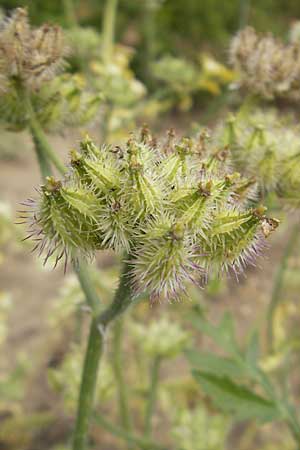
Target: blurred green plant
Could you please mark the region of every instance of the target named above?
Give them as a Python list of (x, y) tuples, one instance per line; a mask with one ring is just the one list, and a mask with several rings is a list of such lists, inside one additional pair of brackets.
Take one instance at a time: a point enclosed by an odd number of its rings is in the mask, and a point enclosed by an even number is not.
[[(99, 105), (91, 100), (88, 115), (77, 97), (83, 86), (81, 76), (66, 74), (52, 78), (65, 56), (59, 30), (46, 26), (30, 32), (24, 10), (18, 10), (3, 28), (16, 42), (17, 64), (4, 65), (3, 82), (10, 89), (15, 87), (15, 71), (17, 66), (17, 99), (26, 110), (24, 122), (14, 122), (9, 114), (7, 121), (14, 125), (29, 127), (33, 135), (43, 177), (48, 176), (41, 188), (36, 210), (29, 213), (41, 252), (45, 251), (46, 260), (54, 256), (57, 264), (64, 256), (72, 259), (92, 317), (81, 385), (73, 449), (81, 450), (86, 448), (94, 394), (97, 390), (97, 372), (108, 325), (113, 321), (112, 369), (119, 402), (121, 427), (114, 425), (102, 414), (93, 414), (96, 421), (114, 435), (139, 448), (163, 449), (151, 438), (159, 384), (159, 371), (162, 361), (180, 354), (187, 344), (189, 335), (178, 325), (164, 319), (148, 325), (134, 324), (132, 333), (144, 354), (150, 357), (150, 370), (144, 421), (144, 436), (136, 435), (133, 430), (125, 383), (124, 371), (122, 323), (119, 316), (130, 306), (146, 295), (153, 301), (178, 298), (185, 293), (185, 284), (191, 281), (206, 281), (207, 274), (232, 271), (238, 276), (263, 250), (261, 244), (278, 225), (278, 221), (268, 218), (263, 207), (253, 206), (253, 180), (231, 172), (228, 147), (210, 148), (208, 134), (204, 130), (195, 141), (188, 138), (176, 139), (170, 130), (165, 142), (158, 142), (145, 127), (125, 144), (97, 148), (88, 137), (81, 143), (80, 153), (72, 150), (70, 167), (65, 167), (48, 144), (44, 131), (52, 128), (52, 117), (58, 128), (64, 125), (64, 113), (55, 111), (53, 100), (39, 104), (37, 98), (44, 89), (46, 97), (60, 85), (57, 102), (67, 99), (73, 121), (82, 121), (81, 114), (89, 121)], [(229, 359), (201, 353), (200, 360), (204, 363), (194, 376), (219, 405), (243, 418), (258, 418), (263, 421), (277, 418), (288, 424), (295, 437), (299, 436), (298, 419), (289, 399), (274, 389), (270, 374), (257, 359), (257, 339), (253, 337), (244, 355), (239, 347), (226, 318), (217, 331), (204, 320), (203, 328), (231, 354)], [(101, 91), (108, 98), (104, 108), (104, 135), (118, 107), (136, 118), (135, 105), (140, 103), (145, 89), (129, 68), (130, 56), (126, 50), (117, 51), (113, 41), (116, 1), (108, 0), (108, 32), (101, 37), (102, 53), (98, 61), (91, 58), (88, 77), (94, 70)], [(174, 437), (183, 450), (191, 450), (201, 430), (207, 432), (198, 447), (214, 449), (224, 445), (228, 422), (223, 415), (210, 414), (205, 408), (198, 405), (191, 410), (182, 407), (174, 421)], [(112, 249), (122, 254), (123, 265), (119, 287), (111, 304), (105, 310), (100, 304), (94, 284), (78, 258), (82, 255), (89, 257), (101, 249)], [(52, 386), (62, 393), (67, 407), (74, 409), (75, 391), (78, 387), (81, 350), (79, 346), (67, 356), (60, 366), (48, 372)], [(204, 57), (196, 87), (217, 92), (224, 79), (229, 82), (230, 72), (214, 60)], [(79, 309), (82, 299), (77, 285), (62, 293), (75, 305), (60, 316), (59, 320)], [(189, 92), (194, 75), (186, 77), (185, 61), (181, 68), (184, 88)], [(275, 184), (264, 179), (270, 172), (268, 167), (260, 172), (263, 188), (273, 189)], [(51, 177), (50, 161), (63, 174), (63, 182)], [(38, 69), (27, 57), (32, 46), (37, 50)], [(77, 45), (77, 53), (73, 60), (75, 65), (83, 60), (85, 50)], [(86, 41), (88, 49), (93, 49), (97, 36), (90, 33)], [(23, 33), (29, 45), (19, 47), (19, 38)], [(2, 47), (5, 63), (9, 60), (3, 38)], [(240, 378), (245, 379), (246, 386), (242, 386), (235, 380)], [(248, 141), (240, 144), (241, 151), (248, 148)], [(26, 96), (18, 98), (20, 88)], [(236, 143), (231, 143), (235, 158)], [(11, 33), (10, 27), (15, 27), (17, 34)], [(51, 48), (43, 48), (46, 40)], [(14, 97), (13, 89), (6, 95)], [(28, 206), (36, 208), (31, 200)], [(174, 89), (182, 82), (177, 80)]]
[(232, 317), (227, 313), (216, 326), (211, 324), (204, 317), (193, 315), (190, 320), (197, 330), (210, 337), (217, 346), (221, 348), (226, 356), (220, 356), (207, 352), (191, 349), (186, 353), (192, 367), (194, 377), (203, 390), (220, 410), (234, 415), (236, 420), (256, 420), (261, 423), (273, 421), (281, 421), (286, 424), (295, 440), (295, 446), (299, 443), (300, 424), (296, 406), (288, 382), (289, 373), (285, 373), (285, 381), (278, 384), (278, 378), (264, 369), (264, 359), (260, 349), (258, 336), (257, 332), (253, 332), (243, 348), (236, 335)]
[(175, 420), (172, 430), (172, 435), (178, 449), (183, 450), (219, 450), (225, 448), (226, 438), (228, 431), (227, 419), (220, 414), (209, 414), (203, 405), (199, 405), (194, 409), (188, 410), (186, 409), (179, 412)]
[[(78, 391), (80, 386), (81, 376), (81, 369), (83, 361), (83, 354), (84, 354), (82, 346), (76, 346), (74, 345), (64, 358), (61, 365), (58, 367), (48, 369), (48, 380), (50, 385), (62, 398), (64, 407), (67, 413), (72, 413), (76, 410), (78, 395)], [(115, 386), (112, 369), (108, 363), (103, 361), (101, 364), (101, 371), (102, 375), (98, 381), (95, 393), (95, 407), (100, 401), (102, 405), (113, 397)]]
[[(58, 72), (62, 70), (68, 51), (62, 31), (59, 27), (45, 25), (36, 29), (31, 29), (26, 10), (19, 8), (12, 13), (11, 17), (3, 21), (0, 38), (1, 87), (0, 108), (2, 115), (1, 119), (7, 128), (17, 130), (26, 129), (30, 131), (35, 143), (45, 139), (43, 130), (60, 129), (67, 124), (77, 125), (89, 122), (97, 111), (101, 97), (82, 92), (83, 85), (79, 78), (68, 75), (57, 76)], [(45, 145), (52, 162), (61, 169), (58, 158), (49, 150), (49, 146)], [(39, 159), (42, 158), (39, 143), (35, 148)]]
[(185, 59), (171, 56), (165, 56), (156, 61), (152, 65), (153, 76), (165, 86), (161, 94), (162, 98), (166, 98), (171, 105), (179, 105), (179, 108), (186, 111), (191, 108), (195, 96), (200, 92), (206, 92), (214, 96), (220, 95), (223, 87), (232, 82), (235, 78), (235, 74), (208, 54), (203, 53), (199, 55), (197, 63), (193, 63)]

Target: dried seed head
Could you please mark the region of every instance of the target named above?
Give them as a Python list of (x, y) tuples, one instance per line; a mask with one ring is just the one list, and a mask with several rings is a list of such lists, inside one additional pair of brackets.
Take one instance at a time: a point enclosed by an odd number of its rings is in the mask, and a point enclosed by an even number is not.
[[(220, 136), (219, 140), (230, 146), (233, 162), (237, 169), (247, 176), (248, 180), (243, 180), (245, 188), (251, 179), (253, 183), (256, 179), (262, 193), (270, 192), (274, 191), (279, 193), (281, 197), (285, 198), (286, 202), (296, 206), (300, 204), (297, 200), (300, 175), (300, 140), (299, 127), (296, 127), (289, 118), (281, 119), (275, 111), (271, 110), (265, 110), (261, 111), (252, 111), (251, 115), (239, 117), (228, 123), (218, 132)], [(252, 193), (255, 198), (255, 188)]]
[(240, 84), (252, 92), (268, 99), (272, 99), (276, 97), (280, 97), (295, 101), (299, 100), (300, 96), (300, 47), (299, 43), (291, 43), (286, 45), (275, 38), (270, 33), (259, 35), (252, 27), (248, 27), (241, 31), (232, 39), (230, 50), (230, 60), (235, 69), (240, 73)]
[(12, 82), (16, 81), (22, 84), (31, 90), (37, 89), (46, 81), (52, 79), (63, 66), (67, 50), (64, 40), (62, 30), (56, 26), (44, 25), (37, 29), (31, 29), (29, 24), (27, 10), (18, 7), (13, 13), (11, 17), (4, 20), (1, 25), (0, 38), (0, 70), (2, 81), (1, 89), (5, 90), (9, 89)]
[(50, 131), (56, 130), (66, 126), (76, 126), (88, 123), (95, 117), (102, 99), (100, 95), (95, 95), (89, 92), (83, 78), (79, 75), (59, 74), (65, 65), (65, 57), (68, 53), (62, 30), (56, 26), (44, 25), (36, 29), (30, 27), (26, 10), (19, 8), (13, 12), (11, 17), (4, 20), (0, 26), (0, 98), (1, 120), (10, 129), (19, 130), (28, 127), (32, 108), (43, 129)]

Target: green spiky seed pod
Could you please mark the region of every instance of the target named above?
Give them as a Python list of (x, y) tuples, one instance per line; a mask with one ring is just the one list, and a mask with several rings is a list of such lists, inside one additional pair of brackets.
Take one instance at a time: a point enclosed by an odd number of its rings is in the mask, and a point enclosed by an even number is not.
[[(261, 194), (272, 192), (277, 192), (280, 196), (286, 200), (286, 203), (296, 207), (299, 203), (297, 200), (297, 191), (299, 176), (300, 159), (299, 130), (292, 122), (289, 117), (284, 120), (280, 119), (278, 115), (275, 111), (267, 109), (263, 111), (253, 111), (250, 116), (244, 115), (227, 121), (224, 127), (220, 126), (218, 141), (230, 145), (233, 163), (235, 167), (248, 177), (248, 181), (245, 179), (244, 186), (248, 184), (249, 180), (256, 180)], [(251, 192), (255, 195), (255, 189)]]
[[(99, 249), (111, 249), (118, 253), (124, 251), (129, 254), (131, 271), (129, 281), (132, 285), (132, 290), (137, 296), (147, 291), (152, 302), (177, 299), (184, 295), (188, 283), (204, 284), (211, 270), (232, 268), (237, 274), (258, 255), (265, 239), (276, 226), (277, 222), (266, 217), (264, 210), (249, 208), (249, 190), (253, 183), (252, 179), (243, 178), (237, 173), (229, 171), (227, 162), (229, 149), (222, 147), (209, 153), (209, 147), (204, 148), (203, 141), (204, 135), (199, 139), (176, 139), (174, 135), (165, 143), (159, 144), (145, 127), (136, 135), (132, 134), (128, 142), (117, 147), (105, 146), (97, 147), (88, 136), (82, 141), (79, 152), (72, 149), (70, 169), (63, 182), (49, 178), (40, 191), (40, 198), (30, 216), (31, 234), (35, 236), (39, 250), (46, 254), (46, 259), (53, 254), (58, 262), (63, 256), (75, 260), (80, 255), (90, 257)], [(172, 157), (176, 164), (169, 170)], [(169, 177), (173, 170), (176, 175)]]
[(32, 233), (34, 233), (36, 226), (40, 227), (43, 232), (38, 232), (36, 236), (38, 250), (45, 253), (45, 263), (52, 254), (56, 255), (56, 264), (64, 256), (66, 264), (69, 258), (74, 259), (80, 252), (88, 257), (97, 249), (101, 248), (101, 243), (97, 232), (98, 222), (97, 217), (99, 213), (99, 206), (96, 202), (97, 199), (88, 191), (80, 186), (76, 186), (76, 190), (63, 187), (61, 181), (57, 181), (52, 177), (48, 177), (46, 183), (41, 188), (41, 196), (39, 206), (39, 213), (32, 225)]
[(265, 247), (265, 237), (268, 237), (271, 232), (277, 228), (279, 222), (274, 219), (270, 220), (264, 214), (264, 208), (258, 208), (251, 211), (243, 212), (234, 209), (231, 211), (223, 211), (216, 215), (207, 240), (203, 243), (199, 243), (206, 264), (214, 266), (222, 270), (228, 271), (232, 270), (236, 276), (242, 273), (247, 265), (254, 265), (258, 255), (262, 254)]
[(193, 247), (185, 230), (183, 225), (179, 223), (173, 223), (168, 216), (157, 222), (150, 223), (144, 235), (136, 249), (133, 264), (132, 276), (134, 292), (138, 295), (146, 291), (150, 291), (150, 300), (154, 302), (161, 299), (166, 300), (178, 299), (184, 293), (186, 284), (189, 280), (199, 285), (204, 271), (193, 262)]

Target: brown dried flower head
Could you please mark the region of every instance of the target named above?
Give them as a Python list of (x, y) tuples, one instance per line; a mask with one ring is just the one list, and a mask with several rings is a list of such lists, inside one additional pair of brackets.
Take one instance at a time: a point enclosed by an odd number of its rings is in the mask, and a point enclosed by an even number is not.
[(0, 89), (8, 91), (12, 82), (18, 80), (28, 89), (34, 90), (40, 87), (43, 82), (51, 80), (63, 66), (65, 57), (68, 51), (64, 41), (63, 33), (60, 27), (45, 24), (39, 28), (33, 29), (30, 26), (26, 9), (21, 8), (17, 8), (10, 18), (5, 18), (0, 26)]
[(240, 74), (240, 85), (245, 88), (268, 99), (272, 99), (276, 97), (283, 97), (290, 100), (299, 100), (300, 96), (300, 45), (296, 43), (285, 44), (269, 33), (265, 34), (258, 34), (252, 27), (246, 27), (233, 38), (230, 48), (230, 61), (234, 67)]

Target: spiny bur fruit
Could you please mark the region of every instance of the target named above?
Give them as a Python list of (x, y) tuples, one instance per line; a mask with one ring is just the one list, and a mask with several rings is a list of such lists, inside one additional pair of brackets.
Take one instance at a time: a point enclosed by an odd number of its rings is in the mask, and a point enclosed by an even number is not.
[(66, 66), (65, 58), (71, 52), (66, 43), (61, 27), (45, 24), (38, 28), (32, 28), (29, 23), (27, 9), (17, 8), (10, 17), (4, 19), (0, 25), (0, 102), (1, 122), (8, 128), (15, 130), (23, 129), (29, 126), (30, 119), (33, 113), (44, 129), (49, 130), (60, 128), (66, 125), (77, 125), (88, 122), (96, 113), (101, 99), (99, 95), (88, 93), (83, 79), (75, 75), (62, 73)]
[(250, 115), (230, 116), (225, 124), (220, 127), (218, 142), (230, 146), (233, 163), (236, 168), (248, 177), (248, 182), (257, 180), (261, 194), (274, 192), (283, 199), (284, 203), (291, 207), (300, 208), (300, 139), (299, 126), (295, 126), (289, 117), (281, 119), (275, 111), (270, 109), (259, 110), (253, 110)]
[(251, 206), (247, 195), (249, 183), (237, 173), (230, 172), (228, 147), (209, 151), (209, 132), (203, 131), (197, 139), (183, 138), (177, 139), (173, 131), (169, 132), (166, 140), (159, 143), (145, 126), (138, 134), (132, 134), (127, 143), (117, 146), (96, 146), (88, 136), (82, 142), (79, 151), (71, 150), (70, 169), (64, 180), (60, 181), (50, 177), (40, 189), (37, 201), (31, 199), (28, 203), (32, 208), (28, 215), (30, 226), (29, 236), (34, 238), (40, 254), (45, 254), (45, 261), (54, 254), (57, 262), (62, 258), (76, 260), (79, 255), (91, 258), (97, 250), (108, 249), (129, 254), (131, 267), (130, 281), (133, 291), (137, 295), (147, 291), (152, 301), (177, 299), (184, 293), (188, 282), (204, 285), (211, 270), (241, 272), (248, 263), (252, 264), (263, 248), (265, 239), (278, 225), (277, 221), (266, 217), (264, 208)]
[(63, 65), (67, 50), (65, 44), (62, 30), (58, 27), (45, 24), (41, 27), (36, 29), (31, 29), (29, 24), (27, 10), (18, 7), (12, 14), (10, 18), (5, 18), (1, 25), (0, 40), (0, 56), (1, 78), (1, 86), (2, 90), (6, 90), (10, 88), (12, 80), (18, 79), (31, 90), (38, 88), (43, 82), (48, 81), (53, 78)]
[(234, 68), (240, 74), (240, 85), (255, 94), (257, 94), (267, 99), (272, 99), (278, 97), (287, 99), (293, 101), (298, 101), (300, 97), (300, 46), (298, 42), (293, 42), (286, 44), (277, 39), (271, 33), (263, 34), (259, 34), (252, 27), (247, 27), (242, 30), (233, 38), (230, 48), (230, 61)]

